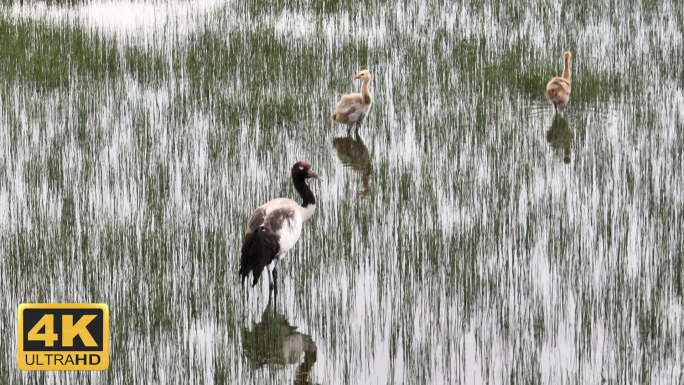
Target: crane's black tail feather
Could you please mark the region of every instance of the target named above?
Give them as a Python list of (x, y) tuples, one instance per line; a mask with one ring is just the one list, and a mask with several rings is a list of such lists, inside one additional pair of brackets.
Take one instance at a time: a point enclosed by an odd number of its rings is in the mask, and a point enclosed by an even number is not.
[(276, 256), (279, 249), (279, 242), (278, 237), (265, 227), (261, 227), (255, 231), (246, 235), (242, 250), (241, 264), (239, 273), (242, 277), (243, 284), (246, 277), (252, 272), (253, 276), (253, 282), (252, 286), (256, 285), (263, 270)]

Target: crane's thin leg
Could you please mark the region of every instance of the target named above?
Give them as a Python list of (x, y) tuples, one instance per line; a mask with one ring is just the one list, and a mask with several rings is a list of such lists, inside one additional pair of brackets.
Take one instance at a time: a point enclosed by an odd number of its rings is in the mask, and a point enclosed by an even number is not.
[(269, 282), (269, 286), (270, 290), (272, 290), (274, 289), (274, 285), (273, 272), (272, 274), (273, 266), (272, 268), (273, 262), (271, 262), (266, 266), (266, 270), (268, 271)]
[(273, 287), (274, 295), (277, 294), (278, 289), (277, 288), (277, 260), (273, 269)]
[(268, 266), (267, 264), (267, 269), (269, 273), (269, 283), (270, 283), (269, 287), (271, 291), (273, 291), (277, 292), (277, 267), (279, 260), (280, 259), (276, 257)]

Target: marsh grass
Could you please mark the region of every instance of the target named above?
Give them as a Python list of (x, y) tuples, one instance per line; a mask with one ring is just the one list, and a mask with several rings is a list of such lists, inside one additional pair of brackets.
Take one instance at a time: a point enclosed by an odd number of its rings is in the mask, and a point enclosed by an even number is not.
[(35, 21), (16, 20), (0, 16), (0, 64), (4, 69), (4, 82), (8, 83), (20, 81), (41, 92), (60, 87), (66, 87), (74, 83), (103, 83), (108, 84), (107, 79), (112, 77), (118, 70), (120, 61), (115, 42), (96, 33), (87, 33), (79, 28), (62, 28)]
[(329, 15), (333, 16), (341, 12), (346, 11), (354, 13), (360, 13), (375, 9), (380, 5), (386, 5), (388, 1), (382, 0), (373, 2), (369, 0), (322, 0), (306, 1), (298, 0), (292, 1), (278, 0), (271, 2), (263, 0), (249, 0), (239, 4), (237, 9), (242, 12), (248, 12), (256, 16), (266, 14), (277, 14), (287, 10), (291, 10), (297, 12), (312, 12), (317, 16)]

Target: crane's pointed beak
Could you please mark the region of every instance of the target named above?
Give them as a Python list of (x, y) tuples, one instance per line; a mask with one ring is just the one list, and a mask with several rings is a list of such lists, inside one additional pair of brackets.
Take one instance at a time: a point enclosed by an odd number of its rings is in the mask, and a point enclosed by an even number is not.
[(353, 79), (360, 79), (362, 75), (358, 74), (360, 75), (355, 76)]
[(313, 171), (314, 170), (309, 169), (307, 172), (308, 177), (313, 178), (315, 178), (322, 181), (324, 180)]

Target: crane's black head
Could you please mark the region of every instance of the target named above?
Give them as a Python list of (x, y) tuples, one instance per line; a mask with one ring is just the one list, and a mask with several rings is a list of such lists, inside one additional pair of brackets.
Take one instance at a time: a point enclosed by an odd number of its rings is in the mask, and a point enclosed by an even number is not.
[(297, 162), (293, 167), (291, 173), (293, 179), (297, 179), (304, 180), (308, 178), (315, 178), (321, 180), (323, 179), (316, 174), (312, 169), (311, 171), (311, 165), (306, 162)]

